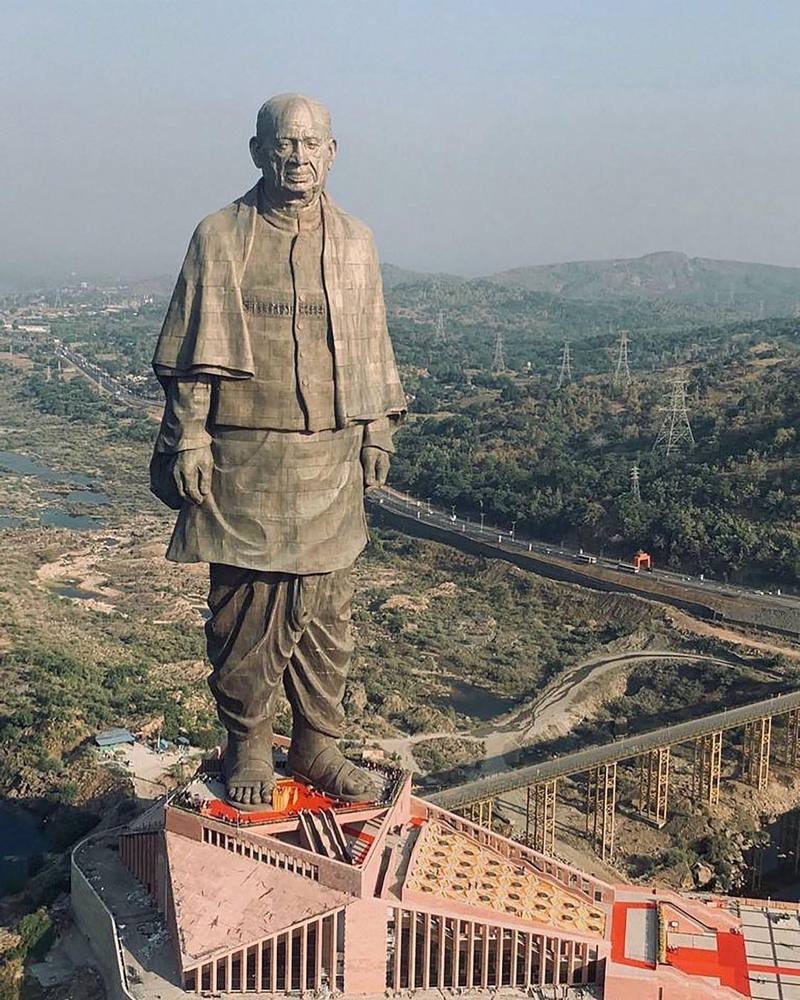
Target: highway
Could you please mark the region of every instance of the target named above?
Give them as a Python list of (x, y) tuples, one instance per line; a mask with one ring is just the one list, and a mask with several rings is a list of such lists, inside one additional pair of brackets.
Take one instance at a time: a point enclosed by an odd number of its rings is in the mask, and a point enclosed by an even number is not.
[(53, 348), (56, 356), (72, 365), (82, 375), (102, 391), (106, 392), (130, 406), (149, 409), (159, 405), (159, 401), (142, 396), (133, 392), (120, 380), (112, 376), (103, 369), (80, 354), (60, 343), (56, 343)]
[(712, 733), (742, 727), (748, 722), (785, 713), (800, 707), (800, 692), (792, 692), (748, 705), (618, 740), (614, 742), (565, 755), (539, 764), (522, 767), (482, 778), (432, 794), (426, 798), (436, 805), (449, 810), (463, 808), (473, 803), (495, 798), (510, 791), (548, 780), (583, 772), (602, 765), (635, 757), (645, 752), (690, 741)]
[[(368, 503), (387, 511), (401, 527), (406, 526), (415, 534), (412, 522), (430, 526), (458, 547), (460, 539), (468, 539), (496, 552), (498, 558), (517, 557), (516, 562), (522, 566), (528, 553), (538, 563), (527, 568), (544, 573), (548, 565), (565, 567), (576, 581), (587, 586), (606, 584), (600, 589), (634, 592), (644, 597), (679, 605), (694, 601), (704, 605), (715, 596), (720, 607), (717, 617), (740, 621), (735, 614), (727, 614), (724, 607), (726, 603), (748, 608), (757, 614), (743, 621), (790, 634), (800, 634), (800, 598), (793, 594), (773, 593), (662, 570), (635, 574), (631, 568), (620, 568), (619, 561), (567, 549), (554, 544), (524, 537), (492, 526), (465, 519), (393, 489), (387, 487), (367, 494)], [(759, 608), (786, 621), (780, 629), (768, 620), (770, 614), (763, 614), (764, 621), (757, 620)]]
[[(621, 568), (619, 561), (584, 552), (575, 552), (554, 544), (524, 537), (485, 523), (481, 524), (441, 510), (431, 504), (389, 487), (367, 494), (368, 502), (385, 509), (404, 521), (418, 521), (452, 537), (454, 544), (465, 537), (496, 550), (498, 556), (532, 554), (551, 564), (560, 564), (582, 578), (578, 582), (587, 585), (617, 582), (617, 588), (607, 586), (603, 588), (634, 592), (646, 597), (680, 605), (679, 601), (670, 601), (670, 594), (658, 588), (660, 583), (678, 589), (701, 604), (710, 594), (740, 603), (744, 601), (755, 611), (760, 606), (771, 608), (788, 621), (782, 626), (755, 618), (744, 621), (787, 634), (800, 634), (800, 598), (792, 594), (770, 593), (660, 569), (650, 573), (635, 574), (631, 568)], [(72, 349), (57, 341), (53, 346), (56, 355), (71, 364), (89, 381), (128, 405), (151, 410), (159, 405), (158, 401), (134, 393), (123, 383)], [(734, 621), (741, 620), (722, 611), (718, 616)], [(532, 570), (542, 572), (546, 569), (541, 563)]]

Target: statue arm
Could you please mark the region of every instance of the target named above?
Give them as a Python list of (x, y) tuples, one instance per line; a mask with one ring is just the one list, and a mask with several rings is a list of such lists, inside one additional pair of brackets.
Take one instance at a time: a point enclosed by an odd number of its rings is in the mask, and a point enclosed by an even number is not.
[[(405, 411), (403, 407), (375, 419), (365, 421), (361, 455), (365, 490), (377, 489), (385, 485), (388, 475), (390, 463), (390, 457), (394, 452), (393, 435), (403, 419)], [(378, 347), (386, 353), (389, 368), (396, 374), (393, 354), (387, 331), (380, 267), (376, 249), (370, 233), (369, 246), (371, 271), (375, 290), (372, 320)], [(401, 399), (403, 390), (399, 390)]]
[(386, 416), (364, 423), (364, 429), (363, 448), (372, 447), (378, 448), (389, 454), (393, 454), (395, 450), (393, 442), (393, 437), (399, 422), (391, 417)]
[(186, 499), (199, 506), (210, 492), (214, 465), (211, 447), (212, 439), (207, 427), (212, 397), (214, 376), (199, 375), (192, 377), (167, 379), (165, 383), (165, 407), (151, 468), (151, 487), (158, 497), (173, 507), (179, 507)]
[(361, 461), (364, 474), (364, 486), (367, 491), (379, 488), (385, 485), (388, 475), (390, 463), (390, 456), (394, 451), (392, 437), (398, 422), (390, 417), (383, 417), (365, 423), (361, 454)]
[(165, 390), (165, 408), (155, 450), (162, 453), (173, 454), (192, 449), (209, 447), (212, 439), (207, 429), (207, 422), (211, 404), (212, 390), (212, 376), (200, 375), (192, 377), (167, 379)]

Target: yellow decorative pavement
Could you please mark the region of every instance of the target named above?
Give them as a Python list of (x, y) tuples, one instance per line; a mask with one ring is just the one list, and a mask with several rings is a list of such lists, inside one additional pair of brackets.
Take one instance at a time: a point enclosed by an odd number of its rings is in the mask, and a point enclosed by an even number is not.
[(430, 821), (423, 827), (406, 883), (407, 889), (465, 903), (564, 930), (604, 936), (606, 917), (603, 911), (557, 883), (547, 880), (532, 870), (510, 861), (494, 850), (439, 822)]

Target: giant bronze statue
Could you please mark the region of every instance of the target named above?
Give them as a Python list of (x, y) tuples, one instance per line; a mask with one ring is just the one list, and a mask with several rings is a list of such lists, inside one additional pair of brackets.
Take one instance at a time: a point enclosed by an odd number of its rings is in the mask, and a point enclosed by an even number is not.
[(363, 493), (386, 482), (394, 428), (406, 406), (387, 329), (378, 260), (370, 229), (339, 208), (325, 192), (325, 181), (336, 152), (328, 111), (317, 101), (298, 95), (280, 95), (262, 105), (249, 151), (262, 179), (242, 197), (202, 221), (193, 236), (165, 318), (153, 362), (167, 400), (151, 466), (151, 485), (157, 496), (179, 512), (166, 557), (173, 561), (210, 563), (209, 619), (205, 632), (212, 671), (209, 681), (228, 740), (223, 763), (227, 798), (239, 808), (263, 808), (272, 792), (272, 718), (277, 687), (282, 678), (293, 715), (289, 767), (296, 777), (333, 796), (352, 801), (370, 797), (371, 777), (344, 757), (337, 744), (345, 723), (342, 702), (352, 643), (350, 635), (351, 569), (367, 540)]

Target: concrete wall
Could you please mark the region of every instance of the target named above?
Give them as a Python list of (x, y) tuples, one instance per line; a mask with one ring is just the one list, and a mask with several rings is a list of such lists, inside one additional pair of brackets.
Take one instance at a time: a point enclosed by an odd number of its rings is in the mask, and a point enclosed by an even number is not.
[(82, 841), (73, 851), (71, 858), (71, 899), (73, 914), (77, 925), (90, 943), (103, 977), (108, 1000), (134, 1000), (133, 995), (127, 990), (121, 951), (115, 924), (112, 915), (81, 871), (76, 860), (76, 854), (86, 841)]
[(505, 561), (548, 578), (606, 592), (621, 592), (630, 593), (642, 598), (676, 606), (704, 619), (717, 619), (723, 617), (716, 609), (697, 601), (685, 600), (667, 595), (643, 593), (633, 585), (627, 585), (622, 581), (609, 581), (581, 571), (579, 566), (552, 562), (537, 557), (536, 552), (514, 551), (492, 545), (424, 521), (404, 516), (386, 507), (372, 505), (369, 510), (377, 522), (400, 530), (406, 534), (446, 544), (472, 555)]
[(387, 917), (387, 904), (381, 900), (361, 899), (349, 905), (344, 911), (344, 991), (346, 995), (382, 995), (386, 989)]
[(493, 545), (412, 517), (407, 517), (380, 504), (370, 504), (370, 515), (380, 524), (400, 530), (406, 534), (446, 544), (472, 555), (502, 560), (551, 579), (573, 583), (599, 591), (629, 593), (645, 599), (677, 607), (703, 619), (721, 621), (747, 626), (756, 625), (775, 634), (796, 637), (800, 631), (787, 620), (787, 615), (772, 609), (742, 606), (739, 614), (733, 614), (702, 602), (663, 593), (651, 593), (640, 590), (632, 582), (629, 586), (623, 580), (613, 582), (582, 572), (578, 565), (555, 563), (537, 557), (536, 552), (515, 551)]

